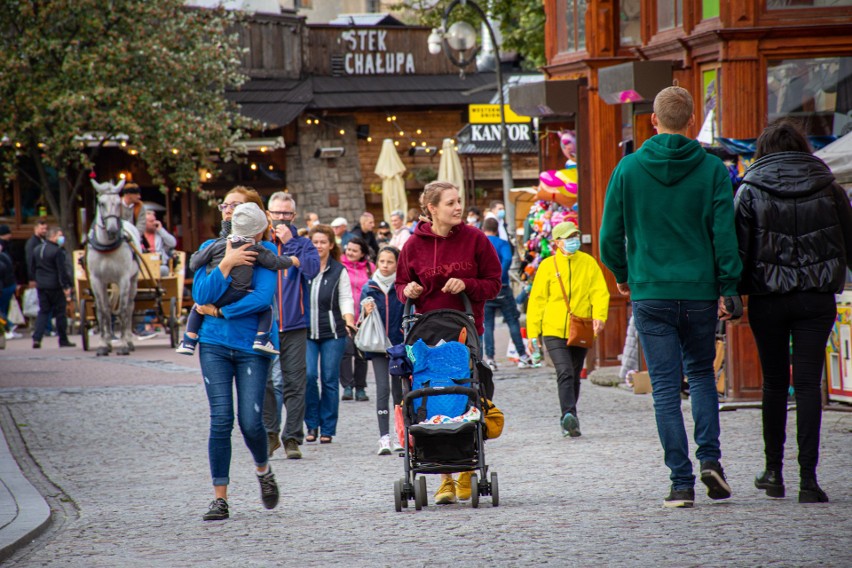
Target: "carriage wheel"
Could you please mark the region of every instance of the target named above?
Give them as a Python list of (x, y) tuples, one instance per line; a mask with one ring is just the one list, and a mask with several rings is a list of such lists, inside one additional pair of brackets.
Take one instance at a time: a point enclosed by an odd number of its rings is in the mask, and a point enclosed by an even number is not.
[(492, 506), (496, 508), (499, 504), (499, 498), (498, 479), (496, 471), (490, 474), (491, 482), (490, 481), (491, 488)]
[(471, 496), (471, 506), (474, 508), (478, 508), (479, 504), (479, 491), (478, 476), (475, 474), (471, 474), (470, 478)]
[(169, 323), (170, 339), (170, 344), (172, 348), (176, 348), (179, 342), (179, 322), (177, 316), (177, 302), (176, 298), (171, 298), (170, 303)]
[(402, 485), (401, 480), (394, 481), (394, 504), (396, 512), (401, 512), (402, 508)]
[(89, 334), (87, 314), (86, 310), (87, 308), (85, 299), (80, 299), (78, 304), (79, 316), (79, 326), (81, 337), (82, 347), (84, 352), (89, 350)]

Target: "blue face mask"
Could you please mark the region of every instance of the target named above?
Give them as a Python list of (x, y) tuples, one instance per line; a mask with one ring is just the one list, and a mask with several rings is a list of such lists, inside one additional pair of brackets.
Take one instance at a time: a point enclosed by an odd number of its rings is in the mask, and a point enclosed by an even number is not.
[(581, 241), (579, 237), (574, 237), (565, 239), (563, 249), (564, 252), (568, 254), (572, 254), (578, 251), (581, 245)]
[(64, 246), (65, 242), (65, 237), (63, 236), (59, 236), (57, 239), (57, 240), (56, 244), (61, 247)]
[(504, 219), (506, 214), (505, 211), (506, 210), (499, 210), (497, 213), (497, 215), (498, 219), (502, 220)]

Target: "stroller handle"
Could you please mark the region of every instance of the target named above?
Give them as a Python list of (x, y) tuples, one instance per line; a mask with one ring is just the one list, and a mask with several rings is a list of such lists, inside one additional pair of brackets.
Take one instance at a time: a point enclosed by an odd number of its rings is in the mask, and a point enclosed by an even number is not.
[[(461, 298), (463, 302), (464, 306), (464, 310), (466, 315), (473, 317), (472, 305), (466, 293), (463, 291), (458, 294)], [(406, 298), (403, 315), (404, 318), (409, 318), (413, 315), (414, 305), (410, 298)]]
[(479, 396), (478, 390), (470, 387), (455, 386), (439, 388), (428, 387), (414, 390), (406, 393), (404, 400), (406, 404), (410, 403), (413, 399), (428, 396), (453, 395), (456, 394), (466, 395), (476, 403)]

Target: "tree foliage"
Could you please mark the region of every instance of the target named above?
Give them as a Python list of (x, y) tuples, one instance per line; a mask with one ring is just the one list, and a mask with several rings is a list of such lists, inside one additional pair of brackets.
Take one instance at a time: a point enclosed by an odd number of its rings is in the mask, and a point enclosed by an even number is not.
[[(125, 135), (129, 144), (145, 162), (156, 183), (165, 184), (166, 180), (190, 190), (199, 188), (198, 167), (212, 168), (210, 150), (228, 147), (247, 124), (224, 97), (225, 88), (240, 86), (246, 79), (239, 72), (241, 54), (236, 35), (228, 33), (236, 16), (223, 10), (185, 9), (182, 0), (0, 0), (0, 136), (4, 140), (0, 156), (6, 181), (17, 174), (24, 160), (32, 160), (43, 193), (52, 211), (64, 226), (70, 225), (76, 200), (102, 146)], [(50, 190), (50, 178), (58, 179), (58, 190)]]
[[(546, 64), (544, 40), (545, 17), (543, 0), (474, 0), (486, 12), (492, 14), (494, 20), (499, 22), (499, 29), (502, 39), (501, 51), (515, 51), (522, 57), (522, 66), (526, 69), (536, 69)], [(452, 0), (402, 0), (398, 6), (402, 10), (413, 14), (416, 21), (410, 22), (434, 28), (440, 27), (445, 9)], [(478, 29), (481, 19), (475, 11), (468, 7), (458, 6), (450, 15), (450, 23), (464, 19)]]

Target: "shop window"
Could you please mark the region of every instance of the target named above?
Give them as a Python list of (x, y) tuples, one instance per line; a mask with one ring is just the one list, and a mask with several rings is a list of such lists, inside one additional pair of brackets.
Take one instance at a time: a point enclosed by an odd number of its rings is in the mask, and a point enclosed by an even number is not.
[(586, 48), (585, 35), (587, 0), (565, 0), (566, 43), (566, 47), (565, 51), (571, 52), (578, 51), (585, 51)]
[(641, 45), (641, 20), (640, 16), (641, 8), (641, 0), (621, 0), (620, 5), (620, 45), (624, 46)]
[(313, 7), (313, 0), (295, 0), (295, 7), (297, 10), (300, 9), (312, 9)]
[(657, 30), (660, 31), (681, 27), (683, 22), (683, 0), (657, 0)]
[(767, 67), (767, 107), (769, 119), (773, 120), (782, 117), (790, 117), (798, 120), (809, 135), (829, 135), (840, 136), (852, 130), (852, 57), (825, 57), (806, 59), (769, 60)]
[(766, 5), (768, 10), (804, 9), (813, 8), (835, 8), (848, 7), (852, 6), (852, 0), (766, 0)]
[(380, 12), (380, 0), (367, 0), (366, 7), (366, 13), (376, 13)]
[(701, 19), (706, 20), (714, 18), (718, 18), (720, 14), (720, 0), (702, 0), (701, 5)]

